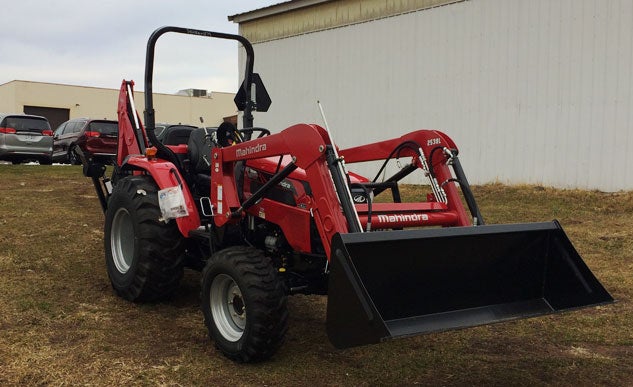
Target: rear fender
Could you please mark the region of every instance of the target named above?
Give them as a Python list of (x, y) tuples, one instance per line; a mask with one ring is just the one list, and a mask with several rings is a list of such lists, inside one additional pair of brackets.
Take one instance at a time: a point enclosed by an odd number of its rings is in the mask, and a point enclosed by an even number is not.
[(146, 157), (138, 156), (131, 156), (126, 160), (125, 165), (146, 171), (154, 180), (160, 189), (168, 188), (180, 185), (182, 190), (187, 210), (189, 215), (184, 217), (176, 218), (176, 222), (180, 231), (184, 237), (188, 237), (191, 231), (197, 229), (200, 225), (200, 218), (191, 193), (184, 179), (173, 163), (159, 159), (148, 160)]

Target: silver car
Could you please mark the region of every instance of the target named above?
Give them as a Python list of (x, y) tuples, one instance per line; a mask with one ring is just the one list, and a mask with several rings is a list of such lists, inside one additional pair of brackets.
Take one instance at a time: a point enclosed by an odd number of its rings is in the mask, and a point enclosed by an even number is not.
[(53, 134), (48, 120), (44, 117), (32, 115), (20, 114), (12, 114), (0, 113), (0, 160), (10, 161), (14, 164), (18, 164), (26, 161), (37, 161), (41, 164), (51, 165), (52, 161)]

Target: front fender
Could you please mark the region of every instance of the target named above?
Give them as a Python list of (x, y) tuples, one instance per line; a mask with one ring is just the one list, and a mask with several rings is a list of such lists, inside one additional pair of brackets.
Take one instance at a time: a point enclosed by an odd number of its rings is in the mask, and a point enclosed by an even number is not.
[(157, 159), (148, 160), (145, 156), (130, 156), (125, 163), (134, 169), (140, 169), (146, 171), (154, 180), (160, 189), (168, 188), (180, 185), (182, 190), (187, 210), (189, 215), (188, 216), (176, 218), (177, 226), (184, 237), (189, 237), (190, 232), (200, 227), (200, 218), (191, 193), (184, 179), (174, 164), (168, 161)]

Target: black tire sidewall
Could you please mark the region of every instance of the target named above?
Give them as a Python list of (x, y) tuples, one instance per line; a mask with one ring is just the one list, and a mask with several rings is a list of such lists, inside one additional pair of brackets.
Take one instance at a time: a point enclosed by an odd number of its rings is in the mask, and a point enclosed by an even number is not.
[[(255, 248), (243, 246), (234, 246), (221, 251), (212, 256), (203, 271), (201, 287), (201, 298), (203, 315), (210, 337), (215, 343), (216, 347), (228, 358), (237, 362), (258, 362), (270, 358), (283, 343), (288, 324), (287, 317), (286, 295), (283, 289), (283, 284), (269, 258), (261, 251)], [(242, 336), (237, 341), (231, 341), (225, 338), (218, 328), (212, 314), (210, 300), (210, 293), (212, 284), (215, 278), (222, 274), (230, 276), (239, 288), (245, 305), (247, 316)]]
[[(239, 275), (235, 272), (235, 268), (223, 261), (215, 264), (204, 277), (203, 287), (202, 291), (204, 296), (202, 301), (206, 305), (202, 308), (206, 321), (214, 321), (212, 313), (210, 309), (210, 292), (213, 281), (218, 275), (224, 274), (230, 276), (237, 285), (242, 293), (245, 305), (247, 309), (251, 302), (249, 295), (244, 292), (244, 285), (242, 280)], [(245, 340), (246, 340), (250, 331), (250, 326), (253, 319), (247, 318), (244, 330), (240, 339), (234, 342), (227, 340), (218, 329), (215, 323), (210, 324), (210, 334), (216, 345), (220, 347), (222, 351), (230, 355), (235, 356), (239, 354)]]
[[(171, 296), (178, 287), (183, 274), (185, 253), (185, 241), (175, 221), (163, 222), (158, 200), (158, 186), (150, 175), (125, 177), (117, 182), (113, 193), (108, 202), (104, 234), (104, 245), (106, 264), (112, 285), (118, 295), (125, 299), (136, 302), (151, 302)], [(131, 230), (125, 229), (114, 230), (117, 232), (129, 232), (133, 234), (118, 243), (129, 243), (133, 240), (134, 248), (124, 252), (133, 255), (124, 259), (130, 265), (126, 272), (122, 273), (116, 268), (112, 248), (113, 231), (113, 223), (119, 210), (127, 210)], [(121, 227), (117, 223), (114, 227)]]
[[(108, 274), (114, 288), (118, 291), (126, 289), (133, 283), (138, 269), (139, 252), (140, 248), (138, 239), (139, 231), (139, 226), (137, 221), (138, 217), (134, 203), (130, 199), (123, 190), (115, 190), (108, 203), (108, 210), (106, 211), (104, 243), (106, 263)], [(134, 233), (134, 242), (133, 257), (129, 268), (126, 273), (121, 273), (116, 267), (113, 258), (111, 240), (112, 224), (116, 212), (122, 208), (126, 209), (133, 220), (132, 222)]]

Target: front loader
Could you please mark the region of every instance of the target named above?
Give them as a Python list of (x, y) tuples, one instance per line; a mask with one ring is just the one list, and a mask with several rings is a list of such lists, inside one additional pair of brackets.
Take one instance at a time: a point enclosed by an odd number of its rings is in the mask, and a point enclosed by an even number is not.
[[(122, 82), (119, 100), (119, 144), (117, 158), (108, 177), (105, 166), (84, 158), (84, 173), (93, 180), (105, 213), (104, 246), (109, 277), (116, 293), (129, 301), (146, 302), (164, 298), (175, 292), (185, 267), (201, 270), (201, 307), (210, 337), (224, 355), (238, 362), (260, 361), (271, 357), (282, 343), (288, 326), (287, 296), (294, 294), (328, 294), (326, 333), (335, 347), (342, 348), (381, 342), (389, 339), (529, 317), (613, 302), (609, 294), (589, 270), (557, 222), (486, 226), (459, 161), (457, 146), (444, 132), (423, 129), (389, 140), (346, 149), (337, 149), (326, 126), (298, 124), (275, 133), (253, 126), (252, 111), (266, 111), (270, 101), (260, 77), (253, 72), (254, 54), (251, 44), (241, 36), (175, 27), (161, 27), (151, 35), (147, 48), (145, 79), (145, 125), (134, 107), (133, 82)], [(215, 130), (204, 128), (194, 130), (186, 143), (166, 146), (156, 139), (152, 89), (154, 47), (159, 37), (168, 32), (239, 41), (246, 51), (245, 79), (236, 97), (237, 107), (245, 113), (242, 130), (224, 122)], [(413, 173), (430, 187), (424, 201), (403, 202), (398, 182)], [(374, 160), (383, 164), (373, 180), (347, 170), (347, 166)], [(391, 159), (405, 164), (392, 176), (380, 178)]]

